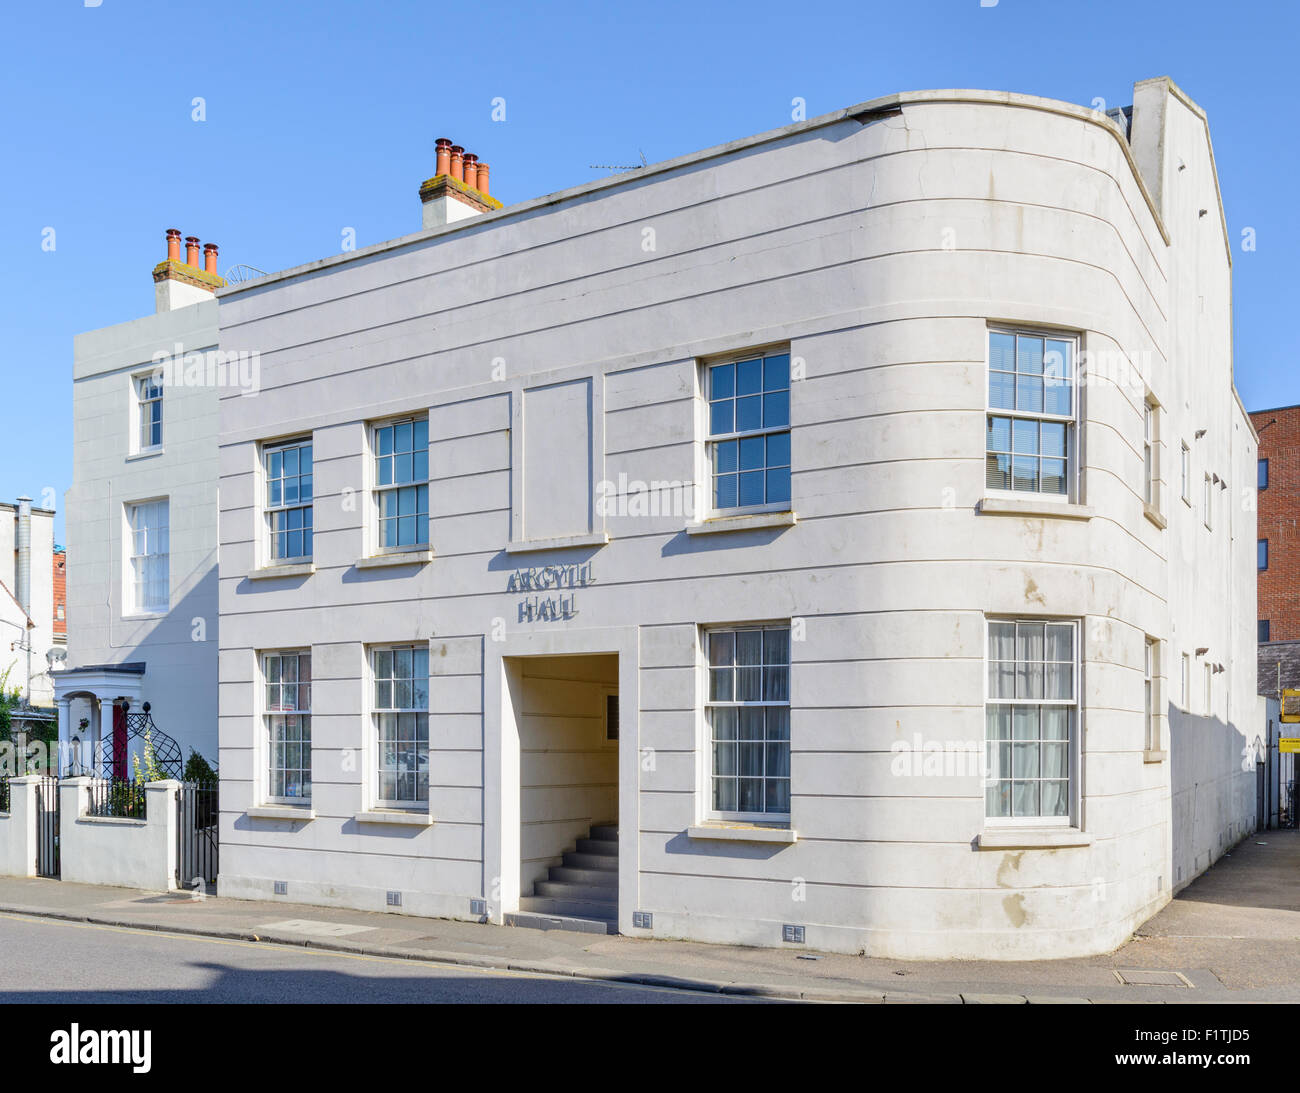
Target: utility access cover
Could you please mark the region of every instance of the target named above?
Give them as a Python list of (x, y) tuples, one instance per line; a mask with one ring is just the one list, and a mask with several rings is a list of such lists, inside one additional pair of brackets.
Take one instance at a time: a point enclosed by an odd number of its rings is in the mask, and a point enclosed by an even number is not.
[(1192, 988), (1191, 982), (1179, 972), (1164, 970), (1148, 970), (1125, 969), (1113, 971), (1122, 985), (1156, 986), (1170, 986), (1188, 988)]
[(345, 924), (316, 920), (285, 920), (256, 927), (261, 931), (272, 931), (289, 932), (320, 936), (338, 937), (372, 930), (374, 927)]

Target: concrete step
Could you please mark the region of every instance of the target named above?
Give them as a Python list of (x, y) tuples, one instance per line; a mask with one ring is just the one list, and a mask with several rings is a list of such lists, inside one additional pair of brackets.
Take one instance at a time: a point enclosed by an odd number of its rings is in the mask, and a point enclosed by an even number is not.
[(600, 869), (578, 868), (567, 866), (552, 866), (549, 870), (549, 880), (617, 889), (618, 874), (616, 869)]
[(503, 917), (504, 924), (512, 926), (545, 930), (560, 930), (596, 934), (617, 934), (616, 920), (575, 917), (526, 911), (522, 911), (508, 912)]
[(612, 909), (617, 909), (617, 889), (570, 882), (557, 879), (549, 879), (535, 883), (535, 896), (556, 898), (588, 902), (597, 902), (607, 904)]
[(580, 869), (589, 869), (605, 871), (616, 877), (618, 866), (618, 855), (585, 853), (569, 851), (562, 855), (563, 866)]
[(590, 837), (594, 840), (618, 842), (618, 829), (616, 824), (597, 824), (592, 826), (590, 833)]
[(617, 858), (618, 854), (618, 844), (607, 840), (590, 838), (579, 838), (577, 842), (577, 851), (581, 853), (600, 855)]
[(520, 898), (520, 910), (546, 915), (579, 918), (587, 918), (609, 921), (616, 919), (615, 908), (611, 903), (604, 901), (585, 900), (542, 896), (532, 896)]

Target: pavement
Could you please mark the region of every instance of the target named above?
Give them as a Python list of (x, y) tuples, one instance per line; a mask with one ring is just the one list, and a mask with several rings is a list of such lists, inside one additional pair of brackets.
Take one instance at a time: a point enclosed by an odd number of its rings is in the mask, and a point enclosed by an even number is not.
[(487, 969), (743, 998), (866, 1003), (1093, 1003), (1300, 1002), (1300, 831), (1272, 831), (1248, 836), (1112, 953), (1086, 958), (1024, 962), (964, 961), (911, 962), (786, 948), (768, 949), (530, 929), (318, 907), (279, 901), (251, 901), (71, 884), (40, 878), (0, 878), (0, 914), (320, 950), (468, 969)]

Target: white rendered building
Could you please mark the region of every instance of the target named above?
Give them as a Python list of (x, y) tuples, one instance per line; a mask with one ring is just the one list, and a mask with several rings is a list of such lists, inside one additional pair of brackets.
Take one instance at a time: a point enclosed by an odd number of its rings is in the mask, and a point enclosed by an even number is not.
[(223, 350), (261, 353), (261, 395), (220, 399), (222, 894), (588, 929), (908, 957), (1023, 958), (1108, 951), (1254, 825), (1254, 777), (1243, 755), (1259, 729), (1254, 683), (1254, 433), (1233, 388), (1229, 244), (1204, 113), (1167, 79), (1138, 83), (1131, 111), (1111, 117), (1068, 103), (986, 91), (907, 92), (501, 210), (469, 177), (467, 161), (442, 141), (420, 233), (222, 290), (218, 317)]
[(108, 747), (116, 763), (106, 773), (127, 774), (127, 714), (148, 708), (155, 727), (178, 741), (183, 759), (191, 747), (215, 764), (217, 691), (217, 391), (224, 381), (239, 391), (239, 379), (213, 374), (217, 351), (217, 304), (212, 293), (225, 282), (216, 274), (217, 246), (208, 243), (201, 263), (197, 238), (189, 237), (185, 259), (180, 258), (180, 231), (168, 231), (168, 257), (154, 269), (156, 311), (152, 315), (77, 336), (74, 349), (74, 481), (66, 496), (69, 563), (67, 579), (67, 669), (55, 674), (62, 743), (67, 747), (64, 769), (104, 772), (98, 758)]

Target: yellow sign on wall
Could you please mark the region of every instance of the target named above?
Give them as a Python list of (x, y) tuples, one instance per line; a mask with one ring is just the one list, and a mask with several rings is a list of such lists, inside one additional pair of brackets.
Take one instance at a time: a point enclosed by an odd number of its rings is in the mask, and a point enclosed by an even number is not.
[(1282, 692), (1280, 720), (1284, 723), (1295, 723), (1300, 722), (1300, 689), (1284, 689)]
[(1279, 751), (1282, 753), (1295, 753), (1300, 754), (1300, 737), (1283, 737), (1279, 739)]

